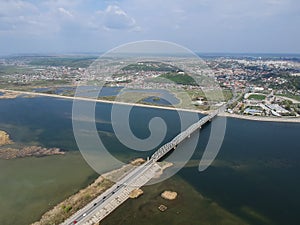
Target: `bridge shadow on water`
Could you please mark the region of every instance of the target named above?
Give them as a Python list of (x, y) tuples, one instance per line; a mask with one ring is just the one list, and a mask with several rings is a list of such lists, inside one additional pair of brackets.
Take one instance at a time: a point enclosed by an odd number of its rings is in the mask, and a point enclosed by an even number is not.
[[(190, 142), (191, 141), (197, 136), (199, 136), (199, 139), (196, 150), (194, 153), (194, 156), (197, 151), (197, 149), (202, 148), (206, 145), (208, 140), (208, 136), (210, 132), (211, 128), (211, 123), (209, 122), (202, 125), (202, 128), (191, 134), (190, 138), (188, 138), (184, 140), (180, 143), (180, 147), (184, 149), (184, 148), (188, 146)], [(178, 146), (176, 146), (176, 148), (174, 148), (168, 152), (161, 158), (157, 161), (160, 162), (165, 160), (176, 150)]]

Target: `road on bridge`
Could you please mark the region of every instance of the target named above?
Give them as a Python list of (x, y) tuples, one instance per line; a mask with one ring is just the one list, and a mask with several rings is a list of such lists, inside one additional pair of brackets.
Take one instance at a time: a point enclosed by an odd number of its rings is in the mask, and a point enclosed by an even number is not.
[(202, 118), (197, 122), (193, 124), (174, 138), (169, 142), (161, 147), (152, 155), (150, 159), (143, 164), (136, 168), (94, 200), (73, 215), (62, 224), (63, 225), (79, 224), (86, 225), (91, 225), (96, 223), (100, 221), (108, 215), (115, 209), (129, 198), (130, 193), (135, 189), (143, 186), (155, 176), (157, 172), (161, 170), (160, 166), (156, 163), (172, 149), (175, 149), (177, 145), (187, 138), (198, 129), (201, 129), (202, 126), (212, 120), (219, 112), (224, 110), (224, 106), (219, 109), (208, 115)]

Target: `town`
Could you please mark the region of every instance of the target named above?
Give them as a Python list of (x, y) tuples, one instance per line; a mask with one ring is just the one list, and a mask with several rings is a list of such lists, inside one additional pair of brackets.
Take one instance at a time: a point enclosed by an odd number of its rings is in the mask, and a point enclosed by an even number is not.
[[(147, 89), (152, 90), (163, 89), (173, 92), (180, 89), (188, 93), (191, 97), (191, 101), (182, 105), (196, 107), (203, 111), (209, 110), (209, 100), (205, 94), (205, 90), (185, 70), (187, 66), (197, 68), (199, 60), (189, 60), (188, 66), (185, 62), (181, 68), (174, 63), (167, 64), (157, 61), (142, 61), (128, 65), (120, 60), (121, 70), (115, 71), (108, 66), (104, 74), (100, 75), (91, 72), (90, 67), (97, 58), (97, 56), (11, 56), (0, 58), (0, 88), (4, 89), (37, 91), (53, 93), (53, 88), (66, 86), (89, 85), (98, 82), (105, 82), (105, 86), (116, 87), (124, 87), (132, 89)], [(223, 101), (228, 101), (232, 96), (234, 92), (241, 95), (239, 100), (227, 108), (228, 114), (247, 115), (269, 117), (299, 117), (300, 111), (300, 59), (296, 57), (270, 56), (202, 56), (203, 62), (206, 67), (203, 71), (211, 75), (216, 83), (222, 88), (224, 95)], [(67, 88), (68, 92), (61, 92), (60, 94), (71, 95), (75, 92)], [(213, 104), (220, 104), (216, 100)]]

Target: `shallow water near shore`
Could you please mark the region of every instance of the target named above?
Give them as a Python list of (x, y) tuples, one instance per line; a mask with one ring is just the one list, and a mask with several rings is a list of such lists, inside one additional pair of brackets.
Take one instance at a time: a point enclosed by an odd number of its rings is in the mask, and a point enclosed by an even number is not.
[[(210, 130), (210, 125), (202, 129), (197, 149), (191, 161), (174, 177), (162, 183), (144, 188), (145, 194), (138, 199), (128, 201), (106, 219), (103, 224), (123, 225), (136, 224), (223, 224), (272, 224), (277, 225), (281, 224), (298, 225), (300, 221), (298, 216), (300, 193), (300, 141), (299, 143), (300, 123), (281, 123), (250, 121), (228, 118), (225, 139), (216, 161), (210, 168), (200, 174), (197, 168), (208, 138)], [(39, 218), (41, 214), (70, 195), (84, 187), (94, 179), (97, 175), (87, 164), (78, 151), (72, 130), (71, 115), (72, 101), (45, 97), (6, 99), (0, 100), (0, 130), (6, 130), (15, 142), (30, 145), (34, 144), (46, 147), (58, 147), (69, 152), (65, 155), (36, 158), (28, 158), (9, 160), (0, 160), (0, 225), (6, 225), (16, 224), (21, 225), (29, 224)], [(125, 147), (115, 139), (110, 121), (110, 104), (99, 103), (96, 110), (97, 116), (97, 127), (104, 143), (114, 156), (125, 163), (137, 157), (146, 157), (150, 152), (136, 152)], [(136, 107), (132, 112), (131, 128), (134, 134), (141, 138), (149, 136), (148, 123), (153, 116), (160, 116), (165, 119), (169, 129), (165, 141), (175, 136), (178, 131), (178, 115), (173, 111)], [(164, 202), (169, 208), (164, 214), (157, 210), (158, 205), (161, 201), (159, 194), (167, 188), (179, 192), (179, 198), (172, 203)], [(103, 171), (113, 169), (116, 165), (108, 165), (103, 162)], [(127, 214), (127, 219), (121, 221), (120, 216)], [(207, 200), (197, 203), (202, 196)], [(203, 214), (197, 212), (207, 212)], [(188, 220), (193, 217), (193, 221)]]
[(0, 160), (0, 179), (1, 183), (0, 190), (0, 221), (2, 225), (15, 224), (29, 224), (34, 221), (39, 219), (42, 214), (49, 209), (71, 194), (77, 192), (79, 189), (84, 187), (94, 179), (96, 175), (92, 169), (87, 165), (78, 152), (68, 153), (63, 156), (51, 156), (39, 158), (35, 158), (31, 157), (27, 158), (8, 160)]

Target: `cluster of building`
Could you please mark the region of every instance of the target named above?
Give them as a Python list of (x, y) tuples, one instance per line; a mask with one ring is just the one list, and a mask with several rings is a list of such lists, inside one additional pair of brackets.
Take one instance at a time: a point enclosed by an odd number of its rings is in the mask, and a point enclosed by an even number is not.
[[(239, 101), (237, 105), (231, 109), (227, 109), (229, 113), (243, 114), (255, 116), (267, 116), (284, 117), (282, 116), (289, 117), (299, 117), (299, 110), (297, 110), (296, 105), (300, 103), (295, 100), (291, 101), (287, 98), (280, 96), (275, 96), (273, 92), (266, 94), (254, 92), (250, 93), (246, 93), (241, 101)], [(261, 96), (258, 98), (252, 98), (252, 96)], [(292, 103), (297, 103), (295, 105)]]
[[(159, 66), (152, 62), (139, 62), (130, 69), (122, 69), (122, 62), (118, 62), (118, 71), (113, 67), (106, 66), (99, 72), (97, 68), (94, 70), (81, 67), (55, 66), (43, 66), (33, 65), (25, 58), (17, 59), (0, 59), (0, 66), (8, 66), (19, 68), (12, 73), (2, 73), (0, 79), (0, 83), (9, 83), (25, 85), (32, 84), (36, 81), (60, 81), (64, 84), (70, 84), (74, 85), (92, 81), (106, 82), (107, 85), (116, 86), (125, 86), (129, 88), (140, 89), (173, 89), (200, 90), (199, 86), (192, 84), (180, 84), (175, 82), (165, 81), (160, 76), (168, 72), (168, 69), (182, 68), (174, 73), (183, 76), (189, 74), (184, 71), (197, 71), (200, 75), (205, 74), (211, 76), (221, 88), (239, 91), (250, 88), (251, 92), (265, 95), (264, 100), (250, 99), (247, 98), (248, 95), (233, 108), (228, 112), (243, 114), (271, 116), (284, 116), (288, 115), (298, 116), (298, 111), (293, 107), (285, 107), (284, 103), (284, 99), (279, 97), (279, 95), (296, 95), (300, 96), (300, 88), (296, 88), (289, 84), (289, 78), (299, 77), (300, 71), (300, 62), (296, 60), (288, 60), (269, 58), (253, 58), (221, 57), (209, 58), (204, 60), (205, 66), (199, 65), (199, 61), (188, 60), (178, 64), (174, 63), (169, 66), (164, 65), (166, 70), (159, 68)], [(197, 99), (195, 104), (204, 105), (205, 99)], [(213, 88), (213, 86), (205, 88)]]
[(289, 82), (288, 78), (293, 76), (297, 76), (300, 71), (300, 62), (296, 61), (276, 59), (264, 59), (259, 58), (241, 59), (220, 58), (208, 61), (206, 61), (215, 74), (217, 80), (222, 87), (226, 87), (228, 88), (233, 87), (237, 89), (243, 88), (251, 86), (264, 88), (266, 90), (270, 88), (280, 91), (284, 88), (284, 92), (289, 93), (300, 95), (300, 90), (296, 88), (291, 88), (288, 84)]
[(43, 67), (39, 67), (24, 65), (22, 65), (20, 71), (18, 71), (14, 73), (8, 73), (4, 74), (1, 76), (1, 80), (6, 82), (7, 83), (17, 84), (22, 85), (31, 84), (35, 82), (36, 81), (63, 81), (63, 83), (68, 83), (72, 84), (81, 79), (84, 75), (84, 73), (85, 69), (81, 68), (63, 67), (65, 66), (59, 67), (51, 66)]

